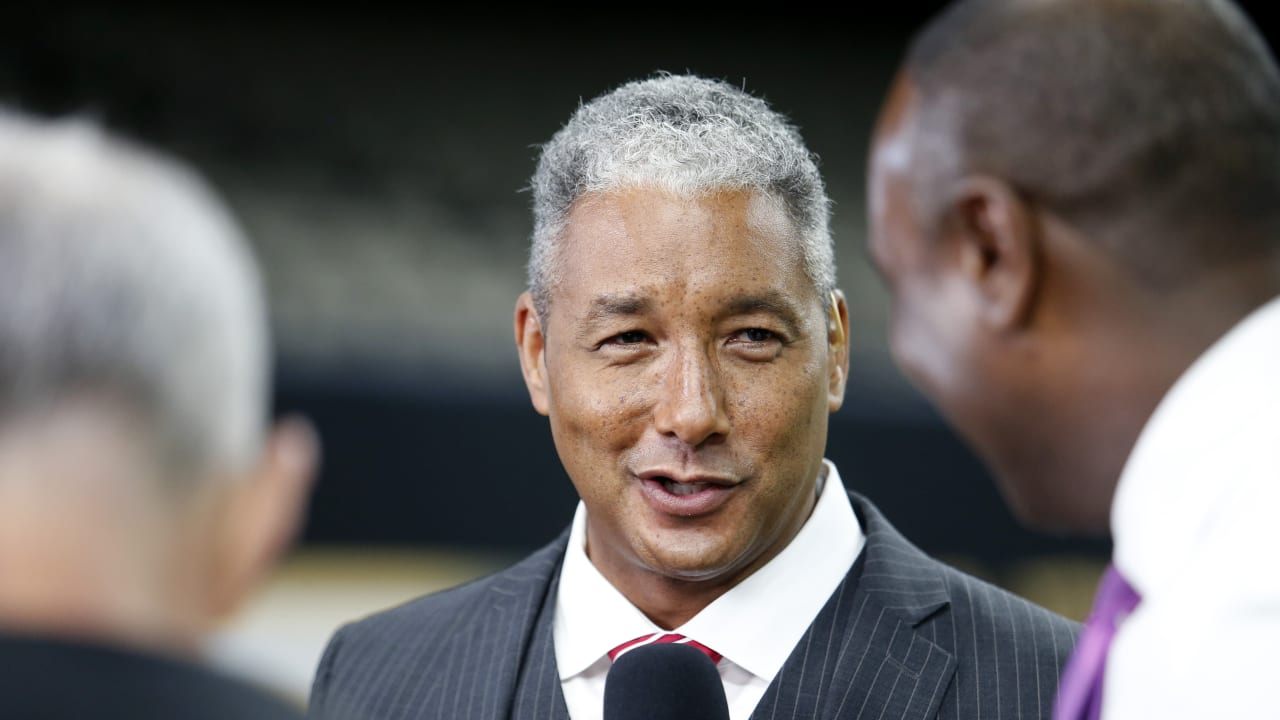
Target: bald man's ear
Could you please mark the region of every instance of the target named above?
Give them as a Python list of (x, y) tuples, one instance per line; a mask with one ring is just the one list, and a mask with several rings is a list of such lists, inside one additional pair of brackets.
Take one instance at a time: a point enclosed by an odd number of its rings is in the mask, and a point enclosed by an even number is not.
[(537, 412), (545, 416), (549, 414), (549, 391), (545, 361), (545, 334), (530, 292), (526, 291), (518, 297), (515, 308), (514, 324), (515, 338), (523, 376), (533, 405)]
[(981, 320), (998, 333), (1018, 329), (1030, 321), (1042, 278), (1041, 226), (1037, 208), (1006, 182), (990, 176), (968, 176), (958, 182), (942, 219), (941, 236), (952, 261), (975, 292)]
[(828, 327), (829, 373), (829, 412), (835, 412), (842, 406), (848, 377), (849, 361), (850, 330), (847, 304), (844, 294), (839, 290), (832, 290), (830, 298), (827, 321)]
[(227, 489), (227, 498), (219, 507), (216, 571), (208, 592), (210, 620), (219, 620), (234, 612), (274, 568), (280, 557), (296, 538), (302, 523), (318, 463), (319, 443), (311, 424), (300, 418), (289, 418), (279, 422), (268, 436), (258, 463), (245, 477), (234, 479)]

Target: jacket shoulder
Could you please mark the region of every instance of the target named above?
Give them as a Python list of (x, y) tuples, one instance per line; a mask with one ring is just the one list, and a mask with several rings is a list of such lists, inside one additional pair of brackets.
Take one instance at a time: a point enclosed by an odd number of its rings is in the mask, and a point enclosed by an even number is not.
[(362, 698), (374, 702), (401, 695), (405, 684), (422, 682), (420, 678), (434, 667), (449, 668), (459, 659), (479, 653), (477, 646), (488, 641), (517, 642), (536, 612), (560, 565), (567, 539), (567, 534), (508, 568), (450, 589), (425, 595), (342, 626), (329, 641), (316, 671), (311, 694), (311, 715), (317, 717), (342, 717), (356, 711), (363, 716), (384, 716), (365, 706)]
[(988, 641), (1000, 645), (1018, 645), (1019, 660), (1036, 660), (1058, 666), (1071, 653), (1080, 625), (1036, 604), (966, 573), (928, 555), (900, 534), (872, 503), (855, 493), (849, 493), (854, 507), (867, 533), (868, 564), (864, 583), (874, 577), (873, 586), (891, 593), (896, 604), (904, 604), (904, 598), (912, 598), (916, 621), (924, 620), (946, 604), (950, 611), (928, 619), (955, 626), (944, 630), (955, 635), (940, 638), (945, 646), (953, 646), (962, 657), (970, 647)]
[(407, 627), (420, 634), (433, 627), (454, 627), (459, 619), (472, 613), (490, 593), (506, 593), (511, 586), (545, 585), (549, 581), (562, 559), (567, 538), (562, 537), (509, 567), (457, 586), (418, 597), (402, 604), (372, 614), (343, 626), (338, 632), (347, 642), (367, 638), (378, 641), (393, 640), (404, 635)]
[(979, 720), (991, 717), (1050, 718), (1060, 674), (1072, 652), (1080, 625), (1020, 597), (930, 557), (903, 537), (869, 501), (851, 492), (851, 501), (867, 532), (866, 566), (858, 581), (861, 588), (898, 614), (925, 642), (949, 654), (955, 670), (942, 695), (938, 716)]
[(990, 717), (1051, 718), (1059, 680), (1075, 644), (1080, 625), (1014, 594), (948, 566), (944, 566), (940, 574), (949, 591), (951, 603), (950, 612), (929, 625), (935, 637), (952, 648), (955, 654), (956, 674), (944, 700), (943, 716), (983, 718)]
[[(989, 625), (986, 631), (996, 641), (1004, 641), (1010, 644), (1024, 638), (1035, 641), (1029, 646), (1039, 660), (1063, 664), (1070, 653), (1082, 625), (1015, 594), (949, 566), (940, 564), (942, 576), (950, 592), (954, 613), (961, 618), (968, 614), (971, 623)], [(1027, 645), (1019, 650), (1028, 650)]]

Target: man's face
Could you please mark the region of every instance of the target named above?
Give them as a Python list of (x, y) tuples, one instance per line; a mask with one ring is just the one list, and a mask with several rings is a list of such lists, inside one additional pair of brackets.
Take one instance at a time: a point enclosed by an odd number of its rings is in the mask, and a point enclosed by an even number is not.
[(588, 548), (591, 559), (610, 580), (639, 570), (678, 580), (734, 584), (784, 548), (811, 512), (827, 433), (827, 415), (842, 403), (846, 349), (839, 331), (832, 332), (826, 304), (803, 271), (797, 232), (780, 204), (765, 196), (726, 191), (688, 199), (643, 187), (584, 197), (573, 207), (560, 243), (559, 282), (553, 289), (545, 328), (527, 310), (517, 318), (526, 378), (536, 407), (549, 416), (557, 451), (588, 512)]
[(1025, 347), (1026, 340), (983, 319), (990, 310), (990, 284), (984, 286), (981, 250), (940, 230), (937, 218), (924, 218), (917, 208), (913, 175), (918, 163), (937, 162), (938, 147), (922, 154), (913, 124), (917, 99), (909, 81), (900, 77), (884, 107), (873, 143), (869, 175), (870, 253), (891, 294), (889, 345), (899, 367), (989, 464), (1008, 503), (1022, 519), (1040, 524), (1059, 501), (1046, 472), (1041, 471), (1050, 455), (1039, 430), (1046, 409), (1038, 404), (1038, 375), (1045, 363)]
[(895, 359), (906, 375), (959, 426), (965, 427), (967, 388), (971, 380), (967, 362), (972, 352), (966, 332), (970, 310), (964, 293), (944, 267), (939, 246), (919, 218), (914, 206), (913, 164), (918, 161), (911, 122), (914, 97), (909, 85), (900, 80), (895, 86), (882, 113), (873, 144), (868, 185), (870, 222), (869, 248), (872, 259), (886, 281), (891, 297), (889, 344)]

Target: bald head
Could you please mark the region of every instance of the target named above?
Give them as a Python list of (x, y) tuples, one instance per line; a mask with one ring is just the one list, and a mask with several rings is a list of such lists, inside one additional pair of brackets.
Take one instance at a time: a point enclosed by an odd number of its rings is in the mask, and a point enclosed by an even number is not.
[(1119, 474), (1145, 422), (1175, 380), (1222, 334), (1280, 290), (1280, 73), (1259, 35), (1235, 6), (1223, 0), (960, 0), (930, 24), (914, 41), (878, 124), (870, 169), (871, 251), (894, 296), (889, 341), (899, 365), (988, 462), (1014, 510), (1031, 524), (1103, 532)]
[(925, 218), (946, 204), (946, 187), (962, 174), (985, 174), (1005, 179), (1018, 191), (1073, 225), (1125, 263), (1137, 277), (1154, 285), (1178, 282), (1193, 273), (1262, 253), (1275, 253), (1280, 235), (1280, 76), (1264, 41), (1237, 7), (1226, 0), (968, 0), (954, 4), (920, 33), (909, 50), (904, 72), (918, 99), (915, 132), (933, 160), (918, 169), (916, 200)]

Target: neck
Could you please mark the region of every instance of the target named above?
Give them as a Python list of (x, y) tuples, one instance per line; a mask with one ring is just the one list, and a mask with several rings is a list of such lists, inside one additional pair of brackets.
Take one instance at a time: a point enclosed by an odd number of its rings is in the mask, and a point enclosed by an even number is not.
[(1170, 292), (1147, 294), (1145, 308), (1148, 321), (1159, 325), (1171, 348), (1182, 353), (1179, 359), (1184, 369), (1210, 346), (1256, 309), (1280, 295), (1280, 251), (1276, 255), (1249, 259), (1213, 270), (1207, 270)]
[[(588, 557), (604, 577), (630, 602), (660, 628), (672, 630), (685, 624), (709, 605), (769, 562), (791, 543), (807, 521), (816, 506), (818, 491), (797, 493), (797, 506), (787, 527), (782, 528), (776, 541), (770, 544), (766, 550), (740, 567), (728, 569), (713, 576), (693, 579), (672, 576), (634, 562), (621, 561), (610, 553), (593, 553), (592, 526), (589, 516), (587, 525)], [(825, 469), (817, 485), (819, 490), (825, 482)]]
[(196, 521), (154, 490), (152, 478), (132, 454), (131, 445), (117, 437), (113, 425), (67, 415), (48, 422), (8, 427), (0, 436), (0, 578), (0, 626), (15, 630), (82, 638), (188, 656), (197, 650), (200, 623), (187, 578), (201, 561), (181, 545), (186, 527)]
[(635, 584), (634, 588), (620, 591), (658, 627), (667, 630), (672, 630), (685, 624), (748, 575), (748, 572), (730, 582), (712, 583), (679, 580), (659, 575), (655, 575), (642, 584)]
[(1105, 282), (1082, 290), (1077, 318), (1063, 320), (1076, 325), (1075, 339), (1047, 351), (1059, 365), (1057, 377), (1077, 377), (1077, 382), (1063, 382), (1060, 395), (1047, 397), (1044, 412), (1058, 418), (1052, 439), (1040, 445), (1051, 449), (1033, 460), (1047, 473), (1062, 475), (1053, 481), (1071, 489), (1072, 499), (1057, 498), (1064, 505), (1078, 504), (1068, 513), (1057, 512), (1074, 528), (1104, 531), (1109, 527), (1111, 502), (1124, 466), (1145, 425), (1170, 388), (1206, 350), (1251, 312), (1280, 294), (1280, 261), (1254, 259), (1250, 262), (1203, 271), (1173, 289), (1151, 290), (1124, 278), (1108, 283), (1100, 272), (1092, 276)]
[(146, 561), (165, 551), (147, 547), (134, 528), (107, 528), (85, 513), (65, 510), (47, 515), (16, 507), (0, 492), (0, 575), (8, 579), (0, 585), (0, 626), (21, 631), (88, 639), (169, 654), (192, 655), (198, 650), (198, 625), (180, 609), (186, 606), (166, 571)]
[[(1280, 256), (1266, 258), (1256, 258), (1200, 272), (1170, 290), (1147, 290), (1139, 286), (1131, 290), (1128, 297), (1113, 304), (1112, 316), (1120, 321), (1111, 325), (1110, 346), (1123, 349), (1127, 339), (1138, 351), (1119, 351), (1116, 361), (1127, 367), (1133, 384), (1141, 390), (1144, 409), (1141, 420), (1133, 430), (1133, 442), (1150, 415), (1172, 386), (1203, 354), (1247, 316), (1280, 294)], [(1131, 308), (1128, 312), (1116, 312), (1115, 308)]]

